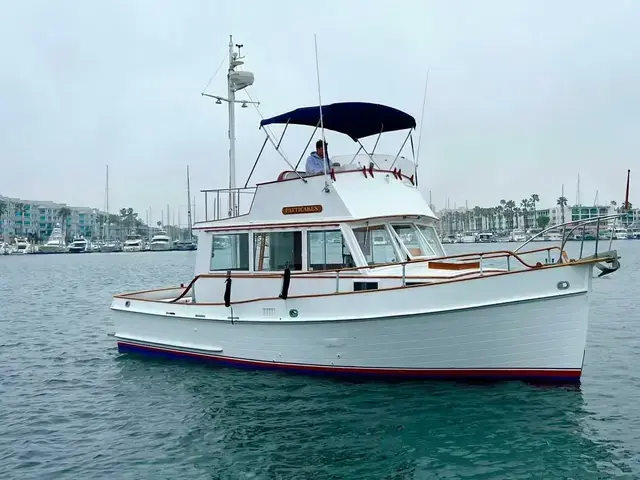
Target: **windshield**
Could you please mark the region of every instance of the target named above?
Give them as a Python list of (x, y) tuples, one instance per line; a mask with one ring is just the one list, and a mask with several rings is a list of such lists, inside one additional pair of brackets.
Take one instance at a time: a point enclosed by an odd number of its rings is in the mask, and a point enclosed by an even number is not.
[(445, 256), (444, 250), (439, 240), (436, 232), (433, 226), (422, 225), (418, 224), (417, 227), (419, 231), (430, 248), (434, 252), (436, 256)]
[(398, 258), (394, 244), (389, 233), (384, 225), (377, 225), (377, 226), (354, 228), (353, 231), (364, 256), (369, 266), (380, 264), (391, 263), (398, 263)]
[(436, 256), (435, 252), (420, 234), (413, 224), (403, 224), (399, 225), (392, 225), (392, 227), (396, 233), (411, 257), (415, 257)]

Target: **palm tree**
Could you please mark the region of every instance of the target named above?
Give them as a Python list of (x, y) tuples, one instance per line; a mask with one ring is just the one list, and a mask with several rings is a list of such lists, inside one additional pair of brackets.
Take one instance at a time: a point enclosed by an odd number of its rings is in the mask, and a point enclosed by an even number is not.
[[(116, 214), (109, 214), (108, 219), (108, 223), (109, 227), (113, 226), (112, 225), (116, 227), (117, 234), (117, 238), (121, 240), (120, 221), (120, 216)], [(111, 240), (112, 231), (111, 228), (109, 228), (109, 236)]]
[(501, 204), (494, 208), (494, 210), (497, 218), (498, 226), (498, 230), (500, 231), (503, 229), (502, 224), (503, 224), (502, 220), (503, 216), (503, 206)]
[(513, 210), (515, 218), (515, 228), (518, 229), (519, 227), (519, 219), (521, 212), (522, 214), (521, 209), (520, 207), (516, 205), (514, 201), (512, 201), (513, 203)]
[(530, 198), (530, 203), (531, 201), (534, 217), (534, 223), (536, 222), (537, 216), (536, 203), (540, 202), (539, 201), (539, 195), (534, 193), (535, 194), (532, 194)]
[(483, 227), (482, 226), (482, 216), (481, 218), (482, 211), (481, 207), (477, 206), (476, 205), (473, 209), (473, 213), (475, 230), (478, 231), (482, 231)]
[(528, 199), (522, 199), (521, 202), (520, 206), (522, 210), (523, 220), (523, 226), (525, 230), (528, 228), (528, 219), (529, 207), (529, 203)]
[(57, 216), (61, 221), (63, 236), (66, 240), (67, 234), (66, 230), (67, 224), (67, 220), (71, 215), (71, 210), (67, 207), (62, 207), (57, 211)]
[(563, 196), (562, 196), (557, 199), (557, 205), (560, 207), (561, 211), (561, 223), (565, 223), (565, 208), (563, 207), (567, 206), (567, 198)]

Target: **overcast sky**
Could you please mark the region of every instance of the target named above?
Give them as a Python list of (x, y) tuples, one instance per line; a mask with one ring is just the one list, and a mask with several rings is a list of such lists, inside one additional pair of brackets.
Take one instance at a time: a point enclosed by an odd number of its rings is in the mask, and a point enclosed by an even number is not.
[[(1, 151), (0, 194), (27, 199), (54, 200), (76, 206), (104, 207), (105, 165), (110, 165), (110, 210), (131, 206), (142, 214), (151, 207), (155, 222), (167, 204), (180, 209), (183, 223), (186, 216), (186, 164), (192, 168), (192, 193), (201, 204), (199, 189), (226, 187), (228, 158), (227, 110), (199, 95), (226, 55), (229, 33), (244, 46), (246, 66), (257, 78), (249, 93), (261, 102), (260, 110), (266, 117), (318, 102), (313, 34), (317, 32), (323, 104), (341, 101), (368, 101), (392, 105), (420, 119), (426, 70), (430, 70), (425, 120), (415, 135), (423, 131), (420, 172), (423, 192), (440, 208), (448, 195), (451, 205), (494, 206), (503, 198), (518, 200), (538, 192), (542, 207), (554, 205), (564, 183), (566, 197), (574, 204), (579, 173), (582, 204), (592, 204), (598, 189), (600, 202), (623, 201), (627, 168), (637, 171), (640, 140), (640, 1), (464, 1), (416, 2), (362, 0), (241, 2), (208, 0), (40, 1), (3, 1), (0, 19), (0, 145)], [(263, 141), (257, 110), (237, 109), (238, 182), (243, 184)], [(291, 127), (283, 145), (290, 157), (297, 159), (312, 129)], [(256, 170), (256, 180), (272, 180), (287, 166), (271, 150)], [(354, 153), (357, 145), (341, 134), (327, 133), (331, 154)], [(392, 133), (376, 150), (395, 154), (403, 138)], [(225, 94), (225, 63), (206, 91)], [(631, 201), (640, 193), (640, 177), (632, 178)]]

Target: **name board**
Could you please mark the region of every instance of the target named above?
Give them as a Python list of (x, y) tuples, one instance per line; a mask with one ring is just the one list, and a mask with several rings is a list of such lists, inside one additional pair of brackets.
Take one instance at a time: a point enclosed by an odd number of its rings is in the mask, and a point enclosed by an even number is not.
[(322, 205), (304, 205), (300, 206), (291, 206), (282, 208), (282, 214), (285, 215), (299, 214), (303, 214), (322, 213), (323, 209)]

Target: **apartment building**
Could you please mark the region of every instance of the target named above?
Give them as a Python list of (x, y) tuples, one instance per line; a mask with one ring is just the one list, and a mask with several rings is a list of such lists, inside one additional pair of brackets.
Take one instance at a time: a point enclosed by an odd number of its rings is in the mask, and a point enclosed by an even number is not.
[(59, 213), (62, 208), (69, 208), (70, 214), (66, 220), (65, 230), (70, 235), (81, 234), (89, 238), (98, 234), (98, 215), (105, 213), (91, 207), (75, 207), (69, 206), (64, 203), (58, 203), (50, 201), (28, 200), (7, 197), (0, 195), (0, 203), (6, 204), (6, 211), (0, 218), (0, 234), (5, 237), (9, 236), (34, 234), (45, 240), (51, 233), (56, 224), (62, 222)]

